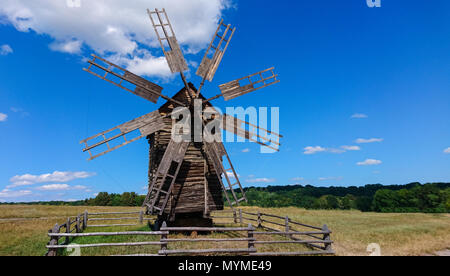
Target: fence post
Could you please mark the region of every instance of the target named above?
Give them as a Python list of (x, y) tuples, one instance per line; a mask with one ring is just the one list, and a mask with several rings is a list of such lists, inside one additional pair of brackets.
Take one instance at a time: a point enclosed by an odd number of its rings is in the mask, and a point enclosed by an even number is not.
[(258, 210), (257, 215), (257, 228), (261, 228), (262, 227), (261, 214)]
[[(50, 237), (50, 241), (48, 245), (52, 246), (54, 245), (58, 245), (58, 243), (59, 237), (55, 236), (51, 236), (53, 237)], [(48, 256), (57, 256), (57, 249), (49, 249), (47, 255)], [(49, 233), (59, 233), (59, 226), (57, 223), (50, 231), (49, 229)]]
[[(331, 241), (330, 237), (330, 233), (329, 233), (330, 231), (327, 226), (326, 224), (322, 227), (322, 231), (326, 232), (325, 234), (324, 232), (323, 239), (325, 241)], [(329, 251), (333, 250), (332, 249), (331, 243), (324, 243), (324, 250)]]
[[(285, 232), (290, 232), (289, 222), (289, 218), (287, 215), (285, 218)], [(286, 237), (293, 237), (290, 235), (286, 235)]]
[(84, 231), (87, 227), (88, 223), (88, 213), (87, 209), (84, 213), (83, 224), (83, 229)]
[(142, 224), (143, 224), (143, 212), (141, 209), (139, 216), (139, 223)]
[(249, 223), (248, 226), (248, 249), (251, 250), (255, 248), (254, 239), (253, 241), (254, 237), (254, 229), (252, 225), (252, 224)]
[(76, 218), (76, 233), (80, 233), (81, 232), (80, 229), (80, 217), (79, 214)]
[[(161, 234), (161, 251), (163, 251), (167, 250), (167, 234), (163, 233), (165, 234)], [(164, 221), (162, 225), (161, 229), (165, 229), (167, 227), (167, 223)], [(164, 232), (166, 230), (160, 230)], [(167, 254), (163, 254), (161, 255), (165, 255)]]
[(233, 215), (234, 223), (235, 223), (239, 222), (237, 220), (237, 215), (236, 210), (233, 210)]
[(242, 209), (239, 209), (239, 214), (240, 224), (243, 225), (243, 220)]
[[(71, 222), (70, 217), (67, 219), (66, 226), (66, 233), (68, 234), (72, 233), (70, 231), (71, 226)], [(67, 246), (70, 242), (70, 237), (67, 236), (65, 240), (65, 244), (67, 244)]]

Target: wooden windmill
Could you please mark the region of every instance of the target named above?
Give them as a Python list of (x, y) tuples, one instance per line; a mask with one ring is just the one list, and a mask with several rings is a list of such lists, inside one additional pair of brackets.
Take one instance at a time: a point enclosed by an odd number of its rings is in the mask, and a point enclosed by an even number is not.
[[(279, 82), (273, 68), (268, 69), (219, 86), (221, 94), (208, 99), (202, 96), (201, 91), (206, 81), (212, 81), (236, 29), (226, 24), (221, 20), (196, 74), (203, 79), (198, 90), (186, 80), (184, 73), (188, 68), (166, 12), (155, 9), (155, 11), (147, 11), (172, 73), (180, 73), (184, 88), (171, 98), (162, 94), (163, 88), (120, 67), (94, 54), (86, 71), (125, 90), (156, 104), (160, 97), (168, 101), (160, 109), (84, 140), (80, 143), (85, 145), (84, 152), (89, 152), (91, 160), (145, 137), (149, 139), (150, 149), (149, 176), (149, 190), (144, 204), (149, 214), (157, 214), (161, 220), (178, 221), (183, 218), (195, 218), (208, 220), (211, 211), (223, 210), (224, 204), (223, 195), (232, 208), (247, 200), (235, 169), (222, 143), (218, 141), (196, 143), (189, 141), (175, 141), (172, 134), (173, 124), (177, 122), (171, 118), (175, 109), (181, 107), (188, 108), (192, 118), (200, 119), (204, 128), (208, 121), (200, 112), (195, 112), (194, 104), (200, 100), (200, 111), (206, 108), (213, 108), (210, 101), (222, 97), (227, 101), (243, 95)], [(278, 151), (279, 140), (282, 136), (228, 115), (217, 115), (223, 122), (222, 129), (249, 140)], [(250, 126), (257, 130), (250, 132)]]

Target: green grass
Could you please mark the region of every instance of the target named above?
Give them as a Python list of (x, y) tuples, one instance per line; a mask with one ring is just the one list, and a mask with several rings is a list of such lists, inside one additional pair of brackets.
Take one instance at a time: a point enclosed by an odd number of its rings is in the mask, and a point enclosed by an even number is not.
[[(394, 214), (364, 213), (357, 211), (314, 211), (295, 208), (277, 208), (269, 209), (249, 207), (243, 209), (252, 212), (262, 212), (282, 216), (288, 215), (291, 219), (310, 225), (319, 226), (326, 224), (333, 231), (331, 238), (334, 242), (333, 247), (338, 255), (370, 255), (366, 250), (368, 245), (372, 243), (378, 243), (381, 247), (381, 254), (386, 255), (419, 255), (432, 253), (439, 250), (450, 248), (450, 214)], [(0, 206), (0, 255), (21, 256), (43, 256), (47, 250), (45, 246), (49, 240), (47, 232), (56, 223), (64, 223), (68, 216), (74, 216), (87, 209), (91, 212), (113, 212), (140, 211), (138, 208), (91, 207), (37, 206)], [(82, 255), (120, 255), (144, 253), (156, 253), (160, 246), (141, 246), (134, 247), (82, 248)], [(79, 244), (154, 241), (158, 241), (160, 236), (121, 236), (117, 237), (90, 237), (76, 238), (70, 242)], [(247, 242), (235, 243), (206, 243), (169, 243), (169, 249), (185, 249), (247, 247)], [(132, 227), (88, 228), (86, 232), (147, 231), (151, 230), (145, 225)], [(263, 247), (258, 246), (258, 251), (283, 251), (293, 249), (288, 245), (267, 245)], [(206, 238), (244, 237), (246, 232), (229, 234), (216, 233), (204, 237)], [(170, 238), (187, 238), (181, 233)], [(222, 219), (216, 223), (226, 223)]]

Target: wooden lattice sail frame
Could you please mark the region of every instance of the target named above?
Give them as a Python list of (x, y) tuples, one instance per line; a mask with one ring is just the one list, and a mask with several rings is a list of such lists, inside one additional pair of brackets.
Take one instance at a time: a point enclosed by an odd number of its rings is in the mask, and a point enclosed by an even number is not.
[[(212, 81), (236, 30), (221, 20), (209, 46), (197, 71), (202, 80), (198, 89), (188, 82), (184, 73), (188, 67), (165, 9), (147, 12), (172, 73), (179, 73), (185, 87), (172, 98), (162, 94), (163, 88), (115, 64), (95, 55), (89, 61), (89, 67), (84, 70), (112, 84), (149, 101), (155, 104), (161, 97), (168, 102), (155, 111), (81, 141), (86, 147), (82, 150), (89, 153), (92, 160), (147, 136), (150, 145), (149, 178), (149, 189), (144, 205), (149, 213), (173, 220), (180, 214), (193, 214), (208, 217), (210, 212), (223, 209), (224, 205), (223, 195), (232, 209), (247, 200), (237, 173), (222, 142), (195, 142), (173, 140), (171, 134), (173, 121), (171, 116), (175, 108), (184, 107), (189, 109), (193, 118), (197, 115), (193, 110), (195, 100), (201, 100), (204, 107), (212, 107), (211, 101), (221, 97), (227, 101), (274, 84), (279, 82), (273, 67), (219, 86), (221, 93), (207, 100), (201, 93), (206, 81)], [(251, 141), (278, 151), (280, 135), (225, 114), (222, 129)], [(200, 115), (204, 127), (208, 121)], [(256, 132), (247, 130), (251, 126)]]

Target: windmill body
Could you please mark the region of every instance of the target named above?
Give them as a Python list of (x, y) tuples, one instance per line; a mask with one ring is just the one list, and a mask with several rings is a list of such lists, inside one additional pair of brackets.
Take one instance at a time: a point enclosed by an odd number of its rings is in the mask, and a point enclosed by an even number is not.
[[(225, 200), (232, 208), (247, 200), (236, 171), (222, 142), (211, 138), (205, 127), (212, 119), (202, 115), (205, 109), (214, 109), (210, 101), (222, 97), (227, 101), (279, 82), (272, 68), (230, 82), (219, 86), (221, 93), (208, 99), (203, 96), (201, 91), (206, 81), (212, 81), (233, 35), (235, 30), (221, 21), (198, 69), (197, 74), (203, 79), (198, 89), (186, 80), (184, 73), (188, 68), (165, 10), (147, 11), (172, 73), (179, 73), (185, 86), (182, 90), (172, 97), (165, 96), (162, 92), (163, 88), (120, 67), (94, 54), (86, 71), (114, 85), (154, 103), (162, 98), (168, 101), (155, 111), (84, 140), (80, 143), (85, 145), (84, 151), (89, 153), (92, 160), (140, 139), (147, 137), (150, 146), (149, 155), (149, 188), (144, 204), (148, 213), (158, 215), (161, 220), (181, 224), (201, 226), (211, 222), (209, 216), (212, 211), (223, 210)], [(227, 131), (261, 145), (278, 150), (280, 135), (225, 114), (216, 113), (213, 117), (222, 123), (214, 132)], [(177, 124), (176, 115), (180, 107), (190, 116), (190, 123), (194, 128), (191, 139), (178, 140), (174, 138), (174, 125)], [(199, 131), (195, 131), (195, 119), (201, 122)], [(200, 134), (201, 138), (199, 142), (194, 136)], [(253, 132), (248, 130), (251, 127), (257, 130)], [(200, 109), (195, 105), (200, 101)]]

